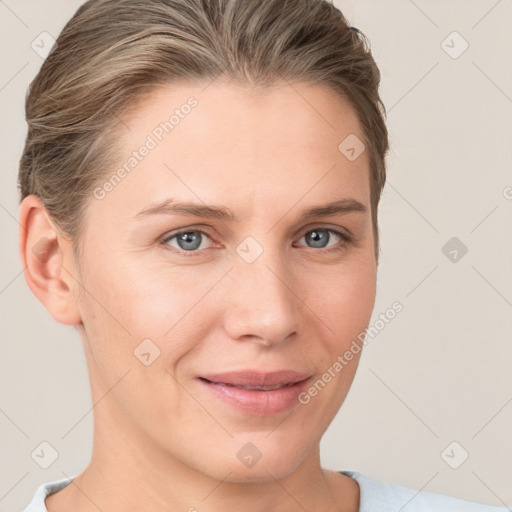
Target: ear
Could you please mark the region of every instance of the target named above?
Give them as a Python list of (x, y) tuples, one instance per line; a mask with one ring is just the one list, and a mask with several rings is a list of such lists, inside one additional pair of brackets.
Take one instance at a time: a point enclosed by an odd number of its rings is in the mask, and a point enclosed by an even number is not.
[(63, 237), (61, 232), (50, 219), (46, 209), (37, 195), (32, 194), (24, 198), (20, 206), (19, 225), (19, 250), (24, 270), (25, 279), (30, 289), (57, 322), (68, 325), (80, 324), (82, 320), (78, 306), (78, 296), (80, 279), (77, 273), (71, 242)]

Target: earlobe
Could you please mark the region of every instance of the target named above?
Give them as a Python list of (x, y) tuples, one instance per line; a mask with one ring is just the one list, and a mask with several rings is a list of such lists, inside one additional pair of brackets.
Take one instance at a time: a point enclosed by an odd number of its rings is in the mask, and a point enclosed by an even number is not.
[(57, 322), (68, 325), (81, 324), (81, 316), (77, 306), (78, 300), (78, 279), (76, 275), (71, 243), (63, 237), (61, 233), (51, 221), (45, 207), (37, 195), (30, 195), (25, 197), (20, 207), (19, 224), (19, 250), (24, 270), (25, 279), (30, 289)]

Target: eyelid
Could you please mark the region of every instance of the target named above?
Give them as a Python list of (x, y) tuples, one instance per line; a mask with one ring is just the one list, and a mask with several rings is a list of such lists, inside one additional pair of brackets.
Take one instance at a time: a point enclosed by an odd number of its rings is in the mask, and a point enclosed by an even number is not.
[[(354, 237), (350, 231), (337, 226), (336, 228), (327, 226), (320, 224), (315, 224), (306, 227), (299, 231), (300, 235), (297, 240), (301, 240), (306, 234), (316, 230), (325, 230), (338, 236), (341, 240), (341, 247), (337, 244), (332, 247), (318, 249), (311, 247), (300, 245), (316, 252), (326, 252), (340, 250), (344, 249), (349, 244), (353, 243)], [(168, 242), (175, 237), (188, 232), (197, 232), (209, 238), (212, 242), (217, 243), (213, 237), (205, 230), (197, 227), (191, 226), (192, 227), (181, 228), (176, 231), (172, 231), (166, 234), (159, 239), (160, 245), (168, 246)], [(209, 249), (190, 251), (182, 250), (172, 247), (170, 250), (186, 256), (191, 256), (200, 254)]]
[(346, 232), (342, 229), (319, 225), (315, 225), (314, 227), (306, 229), (298, 239), (299, 240), (303, 238), (307, 234), (313, 231), (320, 230), (326, 231), (334, 234), (340, 238), (340, 242), (331, 247), (317, 249), (312, 247), (304, 246), (300, 246), (312, 250), (316, 252), (327, 252), (339, 250), (343, 250), (348, 245), (354, 242), (354, 238), (352, 234)]
[(351, 231), (346, 228), (342, 227), (338, 225), (331, 225), (320, 223), (312, 224), (302, 228), (298, 232), (301, 237), (310, 232), (316, 230), (326, 230), (338, 233), (343, 236), (353, 239), (354, 237)]
[[(202, 234), (209, 238), (212, 242), (217, 243), (211, 235), (203, 229), (192, 226), (192, 227), (183, 228), (176, 231), (172, 231), (166, 234), (159, 239), (159, 244), (166, 246), (168, 246), (168, 242), (172, 239), (182, 234), (190, 232), (197, 232)], [(169, 250), (172, 250), (181, 254), (185, 253), (186, 256), (190, 255), (199, 254), (205, 251), (206, 249), (191, 251), (187, 251), (181, 250), (173, 247)]]

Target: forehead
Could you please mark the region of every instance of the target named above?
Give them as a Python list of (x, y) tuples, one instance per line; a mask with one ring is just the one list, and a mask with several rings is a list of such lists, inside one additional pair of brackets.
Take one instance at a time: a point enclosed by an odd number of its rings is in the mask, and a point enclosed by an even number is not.
[(124, 177), (111, 187), (103, 207), (110, 205), (133, 215), (149, 202), (155, 202), (175, 195), (185, 200), (230, 204), (231, 209), (248, 208), (248, 199), (259, 202), (261, 208), (277, 207), (280, 199), (289, 205), (307, 194), (311, 203), (347, 196), (366, 203), (369, 197), (369, 162), (366, 150), (356, 159), (348, 159), (339, 144), (351, 137), (362, 142), (364, 138), (357, 115), (347, 100), (326, 86), (301, 83), (280, 82), (267, 89), (256, 91), (247, 86), (218, 79), (210, 83), (182, 83), (159, 87), (121, 116), (126, 126), (121, 131), (117, 143), (121, 159), (107, 177), (121, 167), (125, 168)]

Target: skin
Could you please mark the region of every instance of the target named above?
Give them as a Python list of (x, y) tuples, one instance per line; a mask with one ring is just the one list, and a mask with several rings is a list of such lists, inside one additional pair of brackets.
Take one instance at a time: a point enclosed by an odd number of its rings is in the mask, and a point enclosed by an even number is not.
[[(226, 510), (333, 511), (356, 512), (359, 507), (359, 487), (353, 478), (321, 468), (319, 442), (350, 390), (361, 352), (307, 404), (267, 417), (247, 414), (216, 398), (199, 384), (197, 375), (250, 368), (265, 371), (292, 369), (315, 375), (313, 382), (331, 367), (369, 323), (376, 294), (376, 269), (370, 202), (368, 154), (349, 162), (337, 147), (349, 133), (364, 138), (357, 116), (348, 103), (323, 85), (279, 83), (258, 96), (247, 87), (218, 79), (211, 84), (185, 84), (162, 87), (122, 117), (129, 128), (120, 133), (119, 146), (127, 159), (169, 113), (194, 95), (199, 105), (101, 201), (91, 196), (85, 218), (83, 266), (78, 268), (69, 242), (47, 216), (38, 198), (30, 195), (22, 203), (20, 213), (20, 248), (27, 284), (57, 322), (75, 326), (82, 339), (88, 366), (94, 410), (94, 442), (91, 463), (74, 482), (45, 500), (48, 511), (143, 511), (196, 510), (203, 512)], [(235, 221), (170, 214), (133, 218), (143, 207), (171, 197), (176, 200), (228, 207), (239, 218)], [(302, 211), (342, 198), (353, 198), (367, 207), (367, 213), (355, 212), (300, 220)], [(162, 244), (162, 239), (184, 229), (204, 231), (200, 248), (187, 252), (176, 238)], [(147, 337), (160, 349), (160, 356), (146, 367), (134, 355), (134, 349)], [(248, 236), (255, 238), (264, 252), (250, 265), (234, 250)], [(349, 231), (355, 239), (349, 244), (334, 234), (320, 246), (310, 235), (315, 228)], [(248, 469), (235, 455), (249, 441), (263, 454), (260, 460)], [(47, 251), (44, 257), (31, 251), (37, 243)]]

